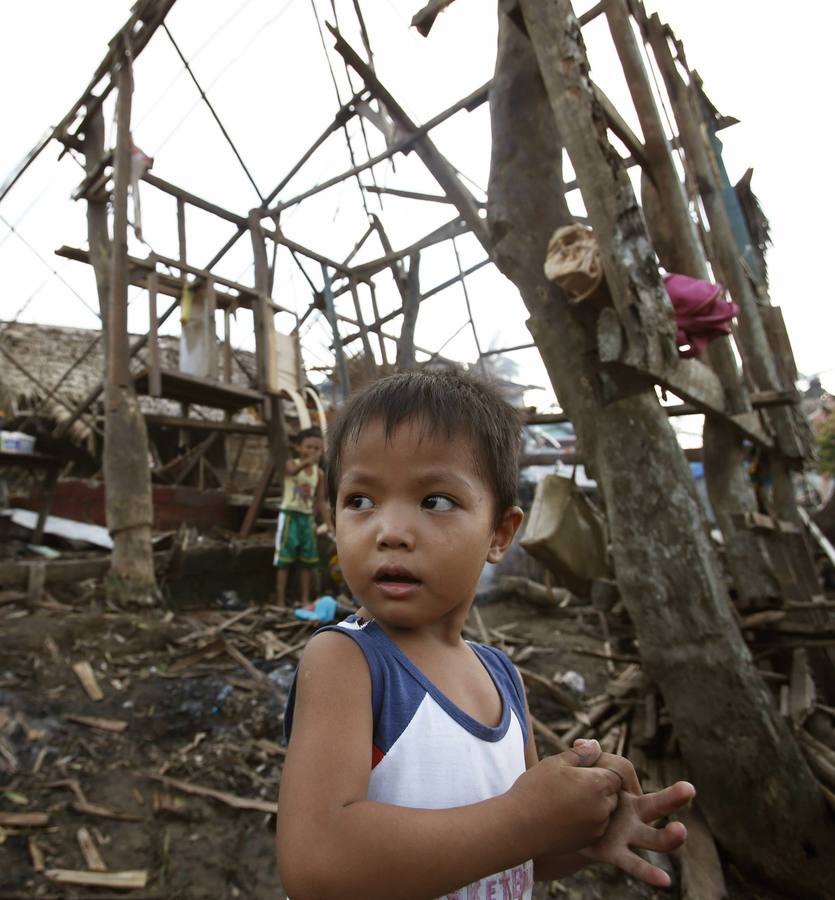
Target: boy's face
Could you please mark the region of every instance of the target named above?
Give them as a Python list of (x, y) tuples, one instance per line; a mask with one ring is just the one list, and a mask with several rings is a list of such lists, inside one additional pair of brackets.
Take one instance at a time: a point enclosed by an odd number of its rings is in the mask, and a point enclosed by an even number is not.
[(321, 438), (310, 436), (303, 439), (299, 446), (299, 450), (301, 457), (307, 458), (311, 458), (317, 461), (321, 458), (323, 451), (323, 442)]
[(494, 492), (477, 472), (472, 445), (464, 438), (421, 433), (420, 423), (405, 422), (386, 440), (382, 422), (373, 420), (362, 430), (356, 443), (350, 442), (344, 447), (336, 506), (336, 530), (339, 560), (347, 583), (371, 615), (393, 628), (420, 628), (438, 622), (460, 627), (468, 611), (485, 561), (497, 562), (510, 542), (522, 516), (517, 507), (507, 511), (496, 526)]

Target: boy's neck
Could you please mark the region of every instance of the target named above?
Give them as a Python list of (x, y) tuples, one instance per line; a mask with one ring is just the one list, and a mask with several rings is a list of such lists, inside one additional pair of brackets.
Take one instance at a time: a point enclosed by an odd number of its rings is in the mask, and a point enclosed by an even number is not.
[(437, 651), (456, 649), (464, 645), (463, 630), (466, 617), (457, 612), (448, 618), (439, 619), (416, 628), (405, 628), (394, 626), (372, 616), (365, 608), (361, 607), (357, 612), (358, 616), (367, 621), (374, 621), (398, 647), (409, 655), (409, 650), (420, 655), (425, 652), (431, 653)]

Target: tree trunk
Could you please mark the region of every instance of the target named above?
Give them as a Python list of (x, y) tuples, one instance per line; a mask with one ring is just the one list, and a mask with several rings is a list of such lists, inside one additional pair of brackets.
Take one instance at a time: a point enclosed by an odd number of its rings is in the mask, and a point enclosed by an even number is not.
[(109, 266), (104, 268), (107, 253), (101, 242), (107, 237), (102, 232), (100, 211), (89, 209), (90, 243), (101, 300), (109, 287), (107, 304), (102, 307), (106, 334), (106, 388), (105, 435), (103, 467), (105, 480), (107, 526), (114, 543), (109, 574), (106, 583), (108, 596), (120, 603), (152, 604), (158, 596), (154, 571), (151, 538), (153, 509), (146, 424), (130, 379), (127, 322), (127, 196), (131, 159), (130, 115), (131, 111), (132, 80), (129, 62), (125, 56), (118, 73), (117, 142), (114, 156), (113, 237)]
[[(690, 472), (666, 417), (651, 390), (602, 407), (594, 388), (598, 374), (587, 333), (573, 315), (565, 296), (542, 276), (545, 252), (552, 230), (571, 221), (565, 204), (560, 166), (562, 146), (530, 41), (510, 18), (501, 14), (497, 67), (490, 98), (493, 136), (488, 215), (498, 266), (518, 287), (531, 316), (529, 324), (558, 397), (576, 427), (583, 454), (592, 462), (607, 505), (619, 588), (637, 630), (645, 671), (660, 687), (711, 828), (736, 861), (811, 897), (825, 897), (835, 840), (821, 796), (794, 739), (775, 708), (736, 626)], [(550, 35), (554, 45), (567, 38), (574, 42), (573, 59), (585, 59), (579, 28), (566, 3), (521, 3), (526, 24), (553, 25), (563, 36)]]

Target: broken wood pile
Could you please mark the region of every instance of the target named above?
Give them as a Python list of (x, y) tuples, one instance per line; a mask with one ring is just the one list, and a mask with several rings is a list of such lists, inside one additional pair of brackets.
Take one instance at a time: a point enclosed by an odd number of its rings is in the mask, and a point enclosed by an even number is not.
[[(21, 592), (6, 592), (0, 605), (0, 624), (10, 650), (0, 672), (0, 844), (12, 854), (12, 863), (0, 879), (0, 897), (36, 895), (3, 891), (74, 887), (130, 890), (141, 897), (202, 896), (182, 886), (195, 875), (185, 860), (193, 841), (210, 848), (226, 878), (231, 870), (245, 897), (275, 896), (276, 877), (271, 844), (277, 791), (285, 752), (281, 738), (281, 718), (294, 668), (315, 627), (284, 610), (269, 607), (137, 615), (101, 606), (98, 587), (88, 582), (86, 594), (76, 588), (70, 605), (67, 587), (60, 601), (46, 591), (36, 603)], [(496, 579), (471, 612), (466, 638), (500, 647), (515, 661), (528, 692), (534, 732), (541, 754), (562, 752), (578, 737), (596, 737), (606, 751), (629, 756), (647, 790), (687, 776), (662, 698), (641, 668), (632, 625), (612, 585), (597, 585), (590, 601), (516, 575)], [(809, 628), (802, 605), (737, 618), (773, 698), (794, 728), (825, 796), (835, 808), (835, 711), (817, 691), (815, 655), (822, 644), (835, 645), (835, 629)], [(724, 896), (703, 886), (725, 884), (720, 859), (707, 825), (696, 807), (685, 814), (692, 838), (680, 858), (686, 896)], [(231, 828), (262, 849), (261, 878), (273, 893), (247, 892), (247, 876), (233, 846), (224, 845)], [(218, 870), (211, 869), (205, 882), (217, 884)], [(835, 603), (823, 601), (817, 605), (831, 613)]]
[[(60, 602), (46, 593), (35, 605), (21, 592), (6, 592), (0, 608), (1, 627), (11, 647), (0, 671), (0, 847), (12, 856), (0, 873), (0, 896), (66, 896), (45, 892), (47, 886), (142, 891), (141, 897), (207, 896), (199, 891), (179, 893), (180, 882), (194, 879), (193, 871), (175, 871), (181, 843), (197, 840), (211, 845), (221, 830), (239, 829), (227, 816), (260, 814), (241, 830), (255, 832), (264, 843), (263, 879), (276, 891), (271, 831), (282, 758), (281, 717), (294, 666), (314, 627), (293, 618), (288, 610), (246, 608), (235, 612), (168, 613), (155, 619)], [(220, 868), (236, 868), (231, 847), (218, 858)], [(240, 896), (252, 896), (242, 874)], [(216, 870), (205, 881), (216, 886), (220, 875)], [(171, 846), (160, 846), (161, 834)]]

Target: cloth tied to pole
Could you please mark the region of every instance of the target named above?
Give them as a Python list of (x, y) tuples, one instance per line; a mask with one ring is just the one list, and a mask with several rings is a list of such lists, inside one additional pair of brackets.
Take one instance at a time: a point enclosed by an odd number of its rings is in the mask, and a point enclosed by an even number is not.
[(723, 335), (731, 334), (731, 320), (740, 314), (738, 306), (724, 297), (724, 286), (676, 273), (670, 273), (664, 276), (664, 284), (675, 311), (677, 327), (677, 342), (680, 356), (687, 358), (699, 356), (710, 341)]

